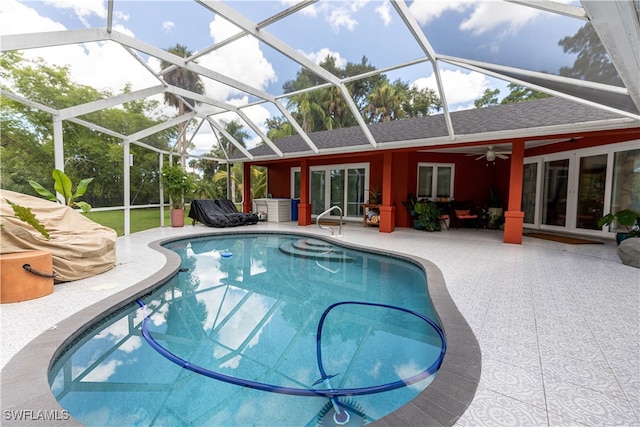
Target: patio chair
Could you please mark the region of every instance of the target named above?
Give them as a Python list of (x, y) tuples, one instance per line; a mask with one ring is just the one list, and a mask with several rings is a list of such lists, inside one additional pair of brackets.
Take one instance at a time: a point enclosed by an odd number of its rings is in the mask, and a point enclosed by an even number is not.
[(467, 223), (472, 225), (473, 227), (477, 227), (478, 219), (478, 215), (474, 211), (474, 202), (471, 200), (467, 201), (455, 201), (452, 206), (453, 219), (455, 219), (454, 224), (457, 229), (461, 224)]

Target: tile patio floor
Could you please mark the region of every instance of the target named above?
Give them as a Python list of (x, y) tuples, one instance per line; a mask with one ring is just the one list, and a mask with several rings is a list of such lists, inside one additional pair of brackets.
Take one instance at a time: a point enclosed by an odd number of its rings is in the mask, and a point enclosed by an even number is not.
[[(613, 241), (590, 245), (572, 245), (525, 237), (522, 245), (503, 244), (501, 231), (461, 229), (430, 233), (401, 228), (390, 234), (379, 233), (377, 229), (350, 225), (343, 229), (343, 241), (417, 255), (435, 263), (443, 273), (449, 292), (477, 337), (482, 351), (482, 373), (478, 389), (471, 405), (457, 422), (457, 426), (640, 426), (640, 270), (620, 264)], [(117, 242), (117, 265), (113, 270), (89, 279), (56, 285), (54, 294), (28, 302), (1, 305), (1, 347), (0, 360), (3, 367), (28, 342), (67, 317), (94, 302), (99, 301), (153, 274), (164, 264), (164, 256), (148, 248), (148, 243), (162, 238), (217, 231), (201, 226), (186, 226), (181, 229), (159, 228), (119, 238)], [(314, 226), (298, 228), (295, 223), (258, 223), (256, 229), (295, 231), (325, 235), (329, 233)]]

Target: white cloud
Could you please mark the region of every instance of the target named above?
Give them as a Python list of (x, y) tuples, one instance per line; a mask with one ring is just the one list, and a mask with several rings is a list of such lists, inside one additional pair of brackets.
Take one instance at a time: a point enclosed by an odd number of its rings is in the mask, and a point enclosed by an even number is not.
[(130, 17), (130, 15), (121, 11), (114, 11), (114, 18), (119, 21), (129, 21)]
[(356, 27), (357, 21), (351, 16), (351, 11), (343, 7), (339, 7), (337, 8), (333, 8), (326, 19), (330, 24), (334, 31), (338, 32), (343, 27), (350, 31), (351, 31)]
[[(109, 361), (102, 363), (96, 367), (95, 367), (84, 377), (83, 381), (90, 382), (105, 382), (113, 375), (114, 375), (118, 367), (123, 365), (123, 362), (116, 360), (109, 360)], [(83, 368), (80, 373), (84, 373), (84, 368)]]
[[(99, 42), (24, 50), (25, 56), (33, 58), (40, 57), (51, 65), (69, 66), (71, 79), (78, 83), (118, 93), (130, 82), (134, 91), (159, 84), (158, 80), (148, 71), (126, 50), (115, 42)], [(271, 82), (277, 80), (275, 71), (260, 50), (258, 41), (250, 36), (237, 41), (231, 46), (222, 48), (200, 58), (198, 63), (259, 89), (263, 89)], [(0, 12), (0, 34), (15, 34), (66, 30), (65, 26), (46, 17), (41, 16), (26, 4), (20, 3), (14, 0), (3, 0)], [(234, 105), (245, 105), (250, 101), (246, 94), (236, 89), (219, 84), (204, 78), (205, 93), (212, 98), (224, 100)], [(194, 154), (209, 152), (216, 141), (209, 126), (204, 125), (193, 140), (196, 147)], [(236, 33), (239, 29), (220, 17), (211, 22), (211, 36), (216, 41), (222, 40)], [(264, 107), (259, 106), (250, 109), (245, 113), (260, 127), (270, 115)], [(81, 4), (68, 1), (63, 6), (67, 8), (75, 8), (82, 14), (99, 13), (99, 9), (89, 3), (84, 10)], [(176, 113), (175, 109), (164, 104), (162, 94), (153, 98), (161, 102), (156, 115), (172, 116)], [(136, 37), (134, 33), (121, 23), (128, 21), (128, 16), (122, 15), (122, 22), (113, 24), (113, 30), (131, 37)], [(156, 72), (160, 70), (160, 60), (151, 56), (147, 61), (148, 66)], [(174, 24), (168, 21), (163, 24), (166, 30)], [(30, 22), (28, 27), (22, 23)]]
[(175, 23), (171, 21), (165, 21), (162, 23), (162, 27), (165, 32), (169, 32), (171, 30), (175, 27)]
[[(1, 4), (0, 13), (0, 34), (4, 35), (13, 34), (22, 34), (35, 32), (58, 31), (67, 29), (63, 25), (48, 18), (42, 17), (33, 9), (15, 0), (3, 0)], [(24, 25), (26, 21), (30, 25)]]
[(310, 53), (300, 52), (307, 58), (317, 64), (318, 64), (325, 60), (328, 56), (332, 56), (335, 60), (336, 67), (342, 67), (346, 66), (347, 62), (345, 58), (341, 57), (339, 52), (333, 51), (327, 48), (323, 48), (318, 51)]
[[(460, 70), (440, 70), (441, 74), (446, 98), (449, 105), (463, 104), (467, 105), (472, 104), (474, 100), (479, 98), (490, 85), (489, 80), (482, 74), (475, 72), (470, 72), (466, 73)], [(429, 88), (434, 90), (438, 93), (437, 85), (434, 73), (428, 77), (419, 79), (414, 82), (414, 85), (419, 88)]]
[(539, 10), (529, 7), (525, 7), (515, 4), (503, 2), (482, 2), (476, 5), (470, 17), (464, 20), (460, 26), (460, 30), (472, 31), (474, 35), (478, 35), (504, 25), (507, 33), (515, 33), (524, 25), (540, 14)]
[[(269, 83), (277, 81), (277, 76), (272, 64), (268, 62), (260, 48), (258, 40), (250, 36), (246, 36), (241, 39), (201, 57), (198, 62), (202, 65), (262, 91)], [(237, 33), (239, 28), (217, 15), (210, 24), (210, 33), (215, 43), (219, 42)], [(244, 94), (238, 90), (215, 82), (209, 79), (204, 79), (206, 94), (214, 98), (226, 100), (232, 97)]]
[[(434, 20), (440, 18), (443, 13), (449, 11), (460, 12), (466, 12), (470, 10), (470, 14), (461, 22), (459, 29), (465, 31), (470, 31), (476, 35), (504, 26), (506, 34), (516, 32), (523, 26), (541, 13), (538, 9), (501, 1), (457, 0), (447, 1), (414, 1), (410, 8), (420, 25), (425, 25)], [(559, 0), (565, 4), (571, 0)]]
[[(255, 295), (250, 297), (242, 302), (241, 310), (236, 311), (228, 320), (224, 328), (221, 328), (217, 334), (216, 340), (226, 347), (214, 347), (213, 352), (213, 357), (217, 359), (225, 356), (230, 352), (227, 348), (245, 351), (257, 345), (264, 330), (272, 320), (272, 316), (266, 317), (271, 305), (266, 297)], [(244, 290), (229, 288), (227, 295), (226, 305), (220, 308), (220, 318), (226, 318), (237, 305), (241, 303), (242, 298), (246, 296)], [(238, 367), (241, 361), (241, 356), (237, 356), (227, 361), (220, 366), (233, 369)], [(247, 344), (245, 348), (240, 347), (253, 333), (253, 336)]]
[(474, 0), (450, 0), (448, 1), (415, 1), (410, 5), (410, 10), (420, 25), (425, 25), (441, 16), (446, 11), (452, 10), (454, 11), (461, 12), (473, 6)]
[[(408, 378), (417, 374), (421, 372), (421, 368), (415, 361), (411, 360), (403, 364), (398, 365), (394, 365), (394, 370), (400, 378)], [(425, 386), (423, 380), (408, 386), (418, 392), (424, 389)]]
[[(157, 84), (157, 80), (135, 59), (124, 49), (115, 43), (109, 42), (97, 42), (95, 43), (76, 44), (37, 49), (28, 49), (23, 51), (25, 56), (31, 58), (41, 58), (51, 65), (69, 66), (70, 74), (73, 81), (100, 89), (109, 89), (114, 92), (120, 91), (127, 83), (131, 83), (134, 90)], [(14, 0), (3, 0), (0, 12), (0, 34), (20, 34), (30, 32), (38, 32), (61, 31), (66, 29), (63, 25), (48, 18), (40, 16), (35, 10)], [(133, 37), (133, 32), (116, 23), (114, 30)], [(22, 25), (29, 21), (29, 26)]]
[(384, 26), (388, 26), (391, 22), (392, 21), (391, 12), (391, 7), (389, 1), (385, 0), (381, 5), (376, 8), (375, 9), (376, 13), (379, 15), (383, 22)]
[[(310, 4), (299, 11), (298, 13), (309, 16), (317, 16), (318, 14), (318, 9), (315, 4)], [(299, 0), (281, 0), (281, 3), (287, 8), (291, 7), (299, 3)]]
[(105, 2), (102, 0), (46, 0), (43, 2), (59, 9), (71, 9), (87, 27), (86, 18), (92, 15), (102, 18), (106, 18), (107, 14), (107, 11), (105, 7)]

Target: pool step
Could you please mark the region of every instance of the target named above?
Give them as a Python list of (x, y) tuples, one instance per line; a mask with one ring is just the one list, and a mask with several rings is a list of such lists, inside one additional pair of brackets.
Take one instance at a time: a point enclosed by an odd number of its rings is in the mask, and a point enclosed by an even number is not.
[(311, 239), (300, 239), (283, 243), (279, 248), (281, 252), (292, 256), (317, 260), (330, 261), (341, 261), (352, 262), (354, 259), (336, 246), (324, 241), (310, 238)]

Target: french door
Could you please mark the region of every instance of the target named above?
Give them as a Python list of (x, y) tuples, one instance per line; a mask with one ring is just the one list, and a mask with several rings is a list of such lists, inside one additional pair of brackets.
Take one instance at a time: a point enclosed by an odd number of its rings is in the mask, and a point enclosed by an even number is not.
[[(312, 215), (318, 215), (333, 206), (339, 206), (343, 211), (344, 217), (362, 218), (362, 209), (361, 204), (365, 202), (366, 188), (368, 181), (368, 164), (351, 164), (347, 165), (332, 165), (310, 168), (310, 195)], [(339, 217), (339, 212), (333, 210), (330, 215)]]
[(534, 228), (594, 234), (602, 234), (602, 230), (597, 224), (598, 220), (616, 204), (615, 200), (620, 198), (615, 191), (618, 174), (624, 173), (622, 162), (616, 159), (623, 157), (633, 159), (638, 157), (638, 150), (624, 150), (632, 145), (626, 143), (593, 149), (578, 150), (568, 153), (559, 153), (538, 158), (530, 158), (525, 160), (523, 179), (523, 187), (522, 208), (525, 214), (524, 225)]

